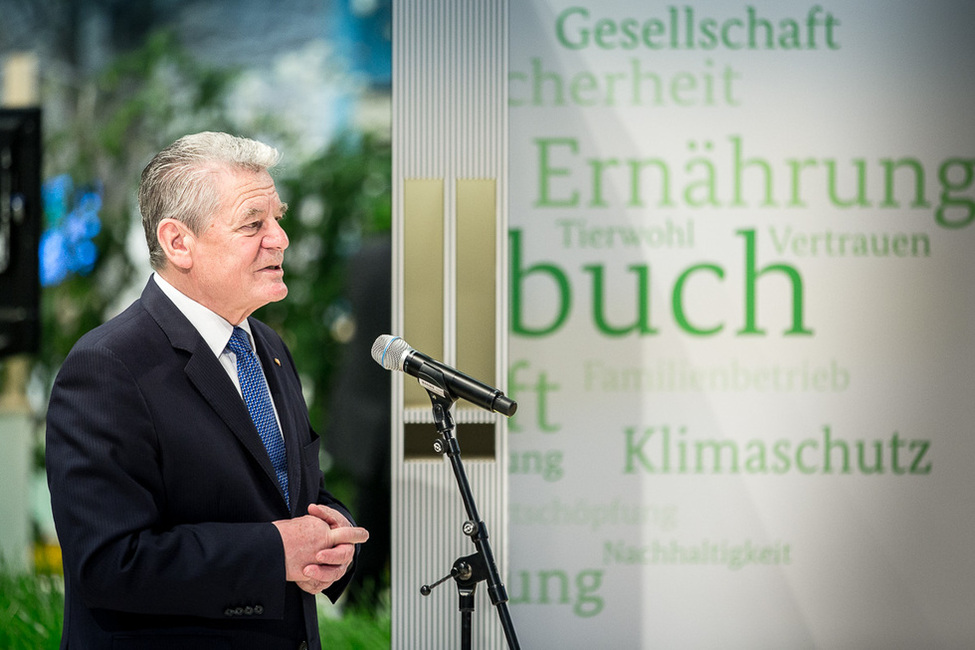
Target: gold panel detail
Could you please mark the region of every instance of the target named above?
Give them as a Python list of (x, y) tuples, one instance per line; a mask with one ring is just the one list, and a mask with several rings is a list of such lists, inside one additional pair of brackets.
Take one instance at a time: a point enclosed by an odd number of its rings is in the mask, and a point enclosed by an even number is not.
[[(495, 179), (465, 179), (456, 181), (457, 262), (456, 281), (456, 356), (458, 369), (475, 378), (492, 386), (497, 385), (496, 352), (497, 292), (497, 215), (496, 183)], [(458, 436), (462, 443), (462, 451), (467, 457), (496, 459), (494, 424), (459, 426), (460, 431), (474, 435)]]
[(496, 258), (497, 220), (496, 182), (493, 178), (456, 181), (457, 241), (457, 311), (456, 315), (457, 367), (473, 377), (492, 385), (496, 383), (496, 288), (498, 275)]
[[(403, 234), (404, 310), (404, 324), (402, 336), (412, 347), (436, 359), (443, 359), (444, 340), (444, 181), (440, 179), (405, 179), (404, 184)], [(405, 407), (430, 406), (429, 396), (414, 379), (406, 377), (404, 381), (404, 403)]]

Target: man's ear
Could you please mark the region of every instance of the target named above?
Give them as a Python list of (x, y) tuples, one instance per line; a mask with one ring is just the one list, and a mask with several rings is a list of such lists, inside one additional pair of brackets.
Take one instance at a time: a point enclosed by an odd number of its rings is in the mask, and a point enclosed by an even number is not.
[(180, 269), (188, 270), (192, 267), (193, 261), (192, 252), (195, 237), (185, 224), (175, 219), (168, 218), (162, 220), (157, 228), (157, 238), (170, 264)]

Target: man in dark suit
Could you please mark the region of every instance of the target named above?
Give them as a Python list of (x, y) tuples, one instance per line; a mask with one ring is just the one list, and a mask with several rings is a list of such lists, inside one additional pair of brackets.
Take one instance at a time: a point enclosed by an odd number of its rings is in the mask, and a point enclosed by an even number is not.
[(281, 339), (267, 326), (248, 316), (259, 307), (287, 296), (282, 264), (288, 239), (279, 222), (286, 210), (267, 170), (277, 162), (277, 151), (260, 143), (216, 132), (183, 137), (158, 154), (143, 171), (139, 200), (154, 273), (139, 299), (120, 315), (82, 337), (66, 359), (53, 388), (47, 418), (47, 472), (65, 572), (65, 614), (62, 648), (179, 648), (288, 649), (320, 647), (314, 594), (323, 592), (334, 602), (351, 579), (355, 553), (369, 533), (353, 524), (349, 511), (325, 490), (319, 463), (319, 438), (311, 427), (293, 359)]

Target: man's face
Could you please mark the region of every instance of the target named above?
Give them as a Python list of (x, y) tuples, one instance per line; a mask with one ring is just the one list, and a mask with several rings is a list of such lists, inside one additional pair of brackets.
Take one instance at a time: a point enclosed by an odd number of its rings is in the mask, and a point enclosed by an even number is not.
[(261, 306), (284, 298), (288, 291), (283, 279), (283, 252), (290, 243), (279, 223), (287, 207), (279, 200), (272, 178), (267, 172), (221, 169), (213, 173), (218, 174), (217, 185), (222, 190), (220, 206), (204, 230), (193, 237), (191, 281), (197, 294), (194, 298), (232, 323), (237, 324)]

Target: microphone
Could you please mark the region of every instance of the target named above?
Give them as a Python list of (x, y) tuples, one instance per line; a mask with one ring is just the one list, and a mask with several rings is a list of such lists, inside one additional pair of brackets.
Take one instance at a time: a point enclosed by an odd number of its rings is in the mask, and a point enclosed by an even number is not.
[(497, 412), (509, 417), (514, 414), (517, 408), (517, 403), (507, 397), (499, 390), (482, 383), (458, 371), (415, 350), (399, 337), (386, 334), (378, 336), (372, 347), (371, 354), (375, 361), (387, 370), (399, 370), (417, 378), (423, 387), (443, 397), (462, 398), (484, 409)]

